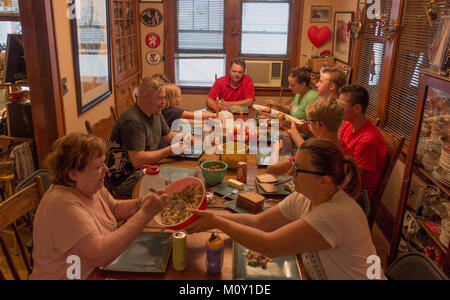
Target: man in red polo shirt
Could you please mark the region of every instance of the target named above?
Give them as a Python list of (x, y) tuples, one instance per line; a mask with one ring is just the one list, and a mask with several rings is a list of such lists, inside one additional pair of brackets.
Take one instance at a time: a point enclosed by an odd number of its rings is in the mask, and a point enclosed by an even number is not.
[(217, 106), (217, 102), (219, 102), (219, 110), (222, 106), (229, 105), (251, 106), (253, 103), (255, 95), (255, 90), (253, 81), (249, 76), (245, 75), (246, 64), (244, 60), (239, 58), (234, 58), (231, 62), (231, 66), (229, 74), (216, 80), (216, 81), (210, 91), (207, 101), (207, 106), (216, 112)]
[(352, 150), (354, 159), (361, 171), (362, 188), (367, 190), (371, 199), (375, 198), (387, 161), (387, 147), (384, 139), (379, 131), (366, 116), (369, 99), (368, 91), (364, 87), (357, 85), (346, 85), (340, 91), (339, 101), (344, 105), (344, 122), (341, 127), (339, 135), (340, 140), (349, 148)]

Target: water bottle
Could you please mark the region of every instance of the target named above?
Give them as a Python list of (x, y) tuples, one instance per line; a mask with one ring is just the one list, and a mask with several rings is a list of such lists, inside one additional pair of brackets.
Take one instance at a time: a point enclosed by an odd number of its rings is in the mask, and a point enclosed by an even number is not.
[(146, 165), (141, 168), (141, 169), (144, 175), (144, 178), (143, 178), (141, 183), (140, 194), (139, 194), (141, 197), (146, 195), (150, 192), (154, 192), (156, 191), (165, 189), (165, 181), (160, 172), (159, 166), (151, 165)]
[(207, 272), (214, 275), (219, 274), (222, 270), (223, 265), (224, 249), (224, 244), (222, 240), (219, 235), (212, 233), (210, 237), (206, 243), (206, 259), (205, 263), (206, 263)]

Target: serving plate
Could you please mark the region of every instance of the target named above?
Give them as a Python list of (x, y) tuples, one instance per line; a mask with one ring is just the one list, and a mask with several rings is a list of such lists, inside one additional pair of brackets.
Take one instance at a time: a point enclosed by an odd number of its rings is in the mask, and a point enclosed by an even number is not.
[(130, 246), (113, 262), (109, 266), (101, 267), (102, 270), (126, 272), (155, 273), (164, 273), (166, 270), (172, 247), (172, 238), (170, 232), (144, 232), (139, 234)]
[(268, 263), (266, 268), (262, 268), (261, 266), (251, 266), (247, 264), (247, 260), (243, 253), (245, 253), (248, 249), (233, 240), (233, 262), (232, 266), (233, 272), (233, 279), (246, 280), (300, 280), (302, 279), (297, 259), (295, 255), (272, 258), (272, 261)]
[[(264, 112), (263, 109), (269, 107), (265, 106), (254, 104), (253, 107), (255, 109), (260, 113), (268, 116), (271, 118), (278, 118), (278, 115), (283, 112), (272, 108), (271, 111), (271, 113)], [(302, 125), (303, 123), (302, 121), (294, 117), (289, 114), (284, 113), (287, 118), (299, 125)]]
[[(241, 110), (239, 109), (230, 109), (234, 106), (232, 105), (227, 105), (224, 107), (233, 114), (240, 114)], [(249, 112), (248, 107), (246, 106), (240, 106), (243, 112), (243, 114), (248, 114)]]
[[(221, 196), (225, 196), (231, 194), (234, 189), (233, 187), (229, 186), (227, 182), (224, 182), (220, 184), (211, 189), (211, 191)], [(255, 189), (247, 185), (245, 185), (244, 189), (233, 195), (228, 196), (227, 198), (235, 200), (238, 196), (241, 193), (254, 190)]]
[[(291, 183), (295, 192), (295, 185), (292, 176), (275, 176), (278, 180), (278, 182), (282, 182), (281, 184), (277, 184), (277, 183), (274, 184), (278, 191), (274, 193), (270, 193), (266, 192), (262, 189), (258, 180), (256, 180), (256, 184), (257, 188), (259, 194), (264, 195), (268, 195), (275, 196), (273, 195), (285, 196), (290, 195), (292, 192), (286, 189), (284, 186), (285, 183)], [(288, 180), (290, 181), (285, 181)]]

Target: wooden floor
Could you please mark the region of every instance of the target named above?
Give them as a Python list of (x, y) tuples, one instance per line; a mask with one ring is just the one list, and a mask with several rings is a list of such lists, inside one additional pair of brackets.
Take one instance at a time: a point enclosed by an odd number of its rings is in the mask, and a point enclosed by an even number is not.
[[(376, 247), (377, 253), (381, 260), (382, 266), (385, 271), (386, 268), (386, 264), (389, 248), (389, 244), (382, 233), (375, 224), (372, 233), (372, 239)], [(19, 253), (17, 249), (14, 251), (10, 251), (13, 256), (14, 262), (17, 267), (19, 272), (19, 275), (24, 281), (27, 277), (27, 272)], [(13, 279), (8, 267), (5, 259), (2, 253), (0, 253), (0, 269), (3, 273), (7, 279)], [(13, 239), (11, 234), (7, 234), (3, 233), (2, 235), (10, 250), (14, 247)], [(32, 235), (28, 228), (24, 228), (21, 230), (24, 241), (28, 241)]]

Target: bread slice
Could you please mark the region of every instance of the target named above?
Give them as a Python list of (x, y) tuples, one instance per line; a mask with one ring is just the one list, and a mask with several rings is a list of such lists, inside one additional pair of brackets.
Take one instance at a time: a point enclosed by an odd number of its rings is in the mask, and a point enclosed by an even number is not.
[(295, 191), (293, 185), (292, 187), (292, 183), (290, 182), (288, 182), (283, 185), (284, 186), (286, 190), (290, 191), (292, 193)]
[(261, 109), (262, 112), (269, 113), (269, 115), (272, 111), (272, 109), (268, 107), (265, 107)]
[(259, 183), (259, 185), (265, 193), (276, 193), (278, 191), (277, 187), (273, 184), (263, 183)]
[(244, 192), (239, 194), (239, 197), (244, 198), (242, 199), (247, 200), (254, 203), (258, 203), (265, 200), (265, 197), (255, 192), (250, 191), (248, 192)]
[(256, 213), (263, 211), (265, 199), (265, 197), (255, 192), (246, 192), (239, 194), (239, 195), (236, 202), (236, 206), (244, 209), (251, 212)]
[(273, 175), (269, 174), (263, 174), (265, 175), (261, 175), (257, 176), (257, 181), (258, 179), (259, 183), (277, 183), (278, 181)]

